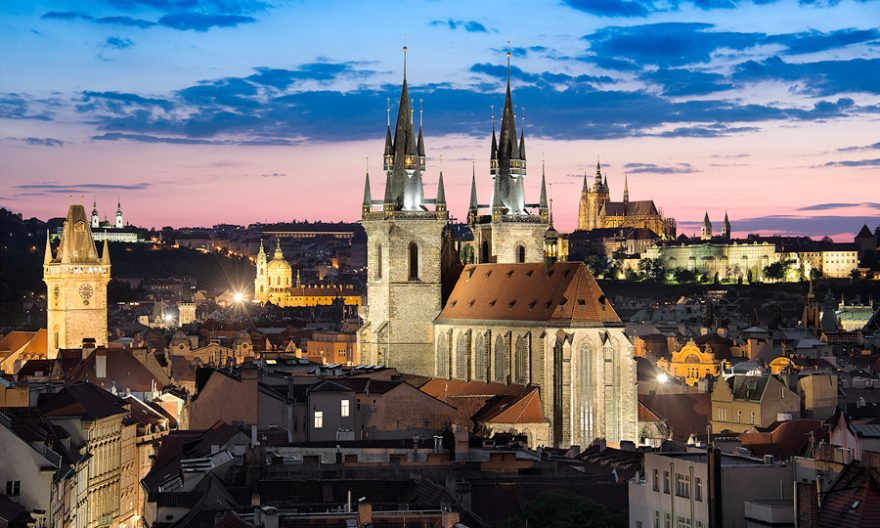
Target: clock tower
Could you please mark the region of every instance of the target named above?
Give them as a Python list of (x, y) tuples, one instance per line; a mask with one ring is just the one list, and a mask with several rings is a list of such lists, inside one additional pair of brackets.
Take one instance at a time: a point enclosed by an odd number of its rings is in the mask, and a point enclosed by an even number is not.
[(84, 339), (93, 338), (97, 346), (106, 346), (108, 341), (107, 286), (110, 280), (110, 257), (106, 238), (102, 253), (99, 257), (92, 235), (89, 220), (83, 205), (71, 204), (63, 228), (60, 243), (54, 258), (48, 235), (44, 260), (44, 281), (47, 286), (47, 296), (48, 310), (47, 325), (49, 358), (56, 357), (59, 349), (81, 348)]

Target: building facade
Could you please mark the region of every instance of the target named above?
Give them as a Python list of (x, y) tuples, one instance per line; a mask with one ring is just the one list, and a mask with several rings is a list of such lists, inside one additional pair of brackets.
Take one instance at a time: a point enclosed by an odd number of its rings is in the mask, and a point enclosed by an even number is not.
[(60, 348), (81, 348), (84, 339), (94, 339), (97, 346), (106, 346), (108, 341), (107, 286), (110, 280), (111, 265), (108, 244), (105, 239), (102, 255), (98, 255), (84, 207), (79, 204), (70, 204), (57, 253), (53, 256), (51, 246), (47, 236), (43, 279), (48, 289), (47, 327), (49, 342), (48, 348), (51, 360)]

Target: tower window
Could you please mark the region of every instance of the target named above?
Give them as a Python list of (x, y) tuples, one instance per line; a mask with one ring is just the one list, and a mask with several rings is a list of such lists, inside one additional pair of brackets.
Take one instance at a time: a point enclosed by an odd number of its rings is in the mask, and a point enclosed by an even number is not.
[(419, 280), (419, 252), (417, 244), (413, 242), (409, 246), (409, 280)]
[(481, 252), (480, 261), (482, 263), (489, 263), (489, 246), (488, 241), (483, 241), (481, 248)]
[(382, 277), (382, 245), (378, 243), (377, 248), (377, 265), (376, 278), (381, 279)]

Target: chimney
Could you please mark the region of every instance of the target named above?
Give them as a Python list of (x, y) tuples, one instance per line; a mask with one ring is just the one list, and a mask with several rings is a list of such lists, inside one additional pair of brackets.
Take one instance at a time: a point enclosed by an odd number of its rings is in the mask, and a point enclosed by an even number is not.
[(795, 524), (800, 528), (815, 528), (818, 522), (819, 504), (817, 486), (811, 482), (795, 482)]
[(442, 528), (454, 528), (460, 521), (460, 515), (458, 512), (448, 511), (443, 510), (441, 514), (441, 522)]
[(103, 379), (107, 377), (107, 360), (106, 353), (107, 353), (105, 349), (101, 349), (96, 352), (95, 363), (95, 371), (97, 379)]
[(455, 444), (454, 450), (455, 454), (455, 459), (459, 461), (467, 460), (469, 452), (469, 435), (468, 431), (457, 427), (454, 432)]
[(358, 502), (358, 526), (372, 525), (372, 505), (367, 502)]
[(707, 486), (708, 490), (709, 528), (722, 528), (724, 519), (722, 508), (722, 485), (721, 468), (722, 454), (719, 448), (712, 447), (708, 449), (708, 477)]

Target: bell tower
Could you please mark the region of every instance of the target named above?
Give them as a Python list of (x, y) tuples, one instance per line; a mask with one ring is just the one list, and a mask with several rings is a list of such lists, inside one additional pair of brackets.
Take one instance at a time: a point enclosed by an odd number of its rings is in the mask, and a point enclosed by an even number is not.
[(105, 238), (102, 254), (99, 258), (92, 235), (89, 219), (82, 204), (71, 204), (64, 225), (57, 253), (53, 257), (51, 245), (47, 234), (43, 281), (47, 284), (48, 295), (47, 328), (49, 341), (48, 346), (50, 358), (55, 358), (59, 349), (81, 348), (84, 339), (92, 338), (98, 346), (107, 346), (108, 340), (107, 286), (111, 277), (111, 268), (108, 242)]
[(360, 310), (364, 323), (358, 333), (361, 363), (384, 365), (395, 368), (404, 373), (432, 376), (434, 371), (433, 319), (438, 315), (442, 307), (441, 279), (444, 271), (443, 255), (444, 229), (449, 221), (442, 172), (438, 178), (436, 199), (429, 199), (424, 197), (422, 181), (426, 168), (425, 145), (420, 114), (418, 135), (414, 133), (413, 111), (411, 107), (406, 76), (406, 47), (404, 47), (404, 77), (393, 135), (389, 107), (383, 160), (385, 181), (383, 200), (373, 200), (368, 172), (365, 180), (361, 222), (367, 234), (368, 250), (367, 306)]

